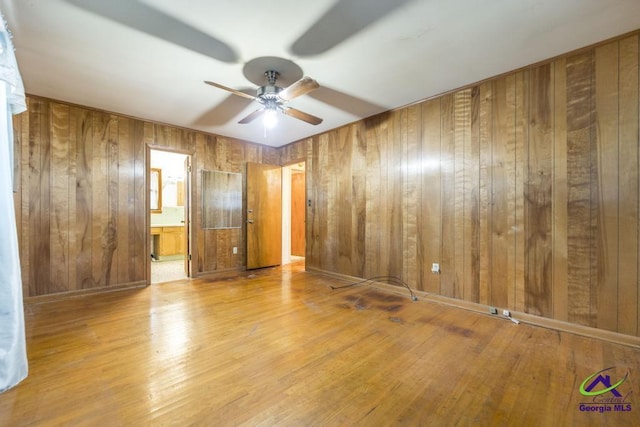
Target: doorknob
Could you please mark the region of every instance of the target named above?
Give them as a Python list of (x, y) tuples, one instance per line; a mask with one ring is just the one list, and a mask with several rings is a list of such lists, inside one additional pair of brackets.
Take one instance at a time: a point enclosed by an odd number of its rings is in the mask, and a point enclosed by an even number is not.
[(246, 222), (250, 224), (253, 224), (254, 222), (254, 220), (252, 219), (247, 219), (247, 220)]

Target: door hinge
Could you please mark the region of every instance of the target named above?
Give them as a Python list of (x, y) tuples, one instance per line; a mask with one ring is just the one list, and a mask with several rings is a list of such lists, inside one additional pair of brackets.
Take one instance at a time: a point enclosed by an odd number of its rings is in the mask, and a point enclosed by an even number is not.
[(192, 260), (192, 256), (190, 253), (188, 256), (188, 260), (191, 261)]

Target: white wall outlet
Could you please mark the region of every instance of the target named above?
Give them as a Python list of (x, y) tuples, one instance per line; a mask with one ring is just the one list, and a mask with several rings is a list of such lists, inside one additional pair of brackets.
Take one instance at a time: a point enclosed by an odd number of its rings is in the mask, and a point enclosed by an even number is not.
[(432, 263), (432, 267), (431, 272), (434, 274), (439, 274), (440, 272), (440, 267), (438, 263)]
[(233, 254), (237, 254), (238, 253), (238, 249), (237, 247), (233, 247), (232, 252), (233, 250)]
[(502, 316), (508, 317), (512, 316), (511, 315), (509, 310), (503, 310), (502, 314), (504, 315)]

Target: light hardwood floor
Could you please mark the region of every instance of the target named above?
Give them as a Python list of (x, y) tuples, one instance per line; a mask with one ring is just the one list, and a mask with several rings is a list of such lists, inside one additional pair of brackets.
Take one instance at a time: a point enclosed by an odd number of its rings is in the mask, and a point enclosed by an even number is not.
[[(115, 426), (124, 425), (538, 425), (640, 425), (640, 349), (521, 324), (420, 299), (417, 303), (402, 295), (364, 286), (332, 291), (329, 286), (345, 283), (305, 271), (299, 265), (241, 273), (214, 281), (188, 280), (124, 291), (71, 298), (26, 306), (30, 377), (15, 388), (0, 396), (0, 426), (68, 425)], [(595, 400), (581, 395), (578, 387), (588, 375), (609, 367), (612, 383), (628, 371), (629, 377), (618, 389), (631, 405), (631, 411), (581, 412), (580, 403)]]

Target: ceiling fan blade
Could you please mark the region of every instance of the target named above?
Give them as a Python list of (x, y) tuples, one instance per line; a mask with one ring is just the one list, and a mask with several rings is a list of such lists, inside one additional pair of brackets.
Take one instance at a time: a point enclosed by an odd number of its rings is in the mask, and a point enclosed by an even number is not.
[(318, 88), (319, 84), (313, 79), (306, 76), (284, 89), (278, 93), (278, 97), (285, 102), (307, 93)]
[(254, 100), (258, 99), (256, 97), (237, 90), (225, 86), (214, 82), (208, 81), (204, 81), (205, 83), (218, 88), (221, 89), (225, 90), (234, 94), (248, 99)]
[(306, 122), (315, 125), (322, 123), (323, 119), (317, 117), (299, 110), (294, 108), (288, 107), (282, 107), (282, 111), (284, 114)]
[(246, 124), (252, 122), (263, 114), (265, 109), (264, 108), (260, 108), (260, 109), (254, 111), (244, 118), (239, 121), (238, 123), (242, 124)]

